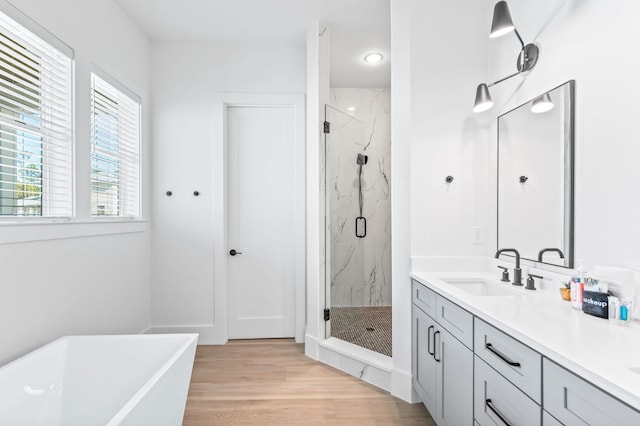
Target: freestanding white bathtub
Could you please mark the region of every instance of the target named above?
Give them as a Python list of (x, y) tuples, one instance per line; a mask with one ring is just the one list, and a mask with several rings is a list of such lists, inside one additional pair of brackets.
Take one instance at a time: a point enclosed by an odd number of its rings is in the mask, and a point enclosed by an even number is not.
[(198, 334), (169, 334), (165, 335), (77, 336), (62, 337), (0, 368), (0, 425), (85, 425), (178, 425), (182, 423), (197, 341)]

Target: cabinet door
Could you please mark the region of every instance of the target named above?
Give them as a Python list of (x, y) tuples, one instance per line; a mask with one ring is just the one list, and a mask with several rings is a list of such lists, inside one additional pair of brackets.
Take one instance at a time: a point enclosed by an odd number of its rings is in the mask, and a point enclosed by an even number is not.
[(440, 326), (436, 328), (434, 339), (437, 347), (435, 357), (437, 365), (437, 384), (438, 394), (436, 420), (439, 425), (460, 426), (473, 424), (473, 352)]
[(577, 376), (545, 358), (543, 358), (543, 408), (566, 426), (581, 426), (585, 425), (598, 426), (604, 425), (609, 426), (619, 426), (640, 425), (640, 413), (609, 395)]
[(431, 414), (435, 416), (436, 400), (436, 362), (432, 354), (435, 353), (435, 346), (434, 337), (436, 325), (435, 321), (415, 305), (413, 307), (413, 345), (412, 356), (413, 374), (413, 382), (414, 388)]

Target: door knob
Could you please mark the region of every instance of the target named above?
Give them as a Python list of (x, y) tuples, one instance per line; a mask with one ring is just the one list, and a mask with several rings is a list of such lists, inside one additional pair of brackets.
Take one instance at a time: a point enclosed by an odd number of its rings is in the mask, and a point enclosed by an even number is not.
[(243, 253), (241, 252), (239, 252), (234, 249), (231, 249), (229, 252), (229, 253), (231, 256), (235, 256)]

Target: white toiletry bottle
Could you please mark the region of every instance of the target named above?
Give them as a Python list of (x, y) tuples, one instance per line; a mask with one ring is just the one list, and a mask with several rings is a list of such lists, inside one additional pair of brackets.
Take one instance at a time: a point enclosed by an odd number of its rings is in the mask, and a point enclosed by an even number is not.
[(584, 269), (584, 260), (577, 260), (578, 265), (576, 269), (575, 273), (571, 278), (571, 306), (575, 309), (582, 309), (582, 301), (583, 297), (584, 285), (586, 273)]

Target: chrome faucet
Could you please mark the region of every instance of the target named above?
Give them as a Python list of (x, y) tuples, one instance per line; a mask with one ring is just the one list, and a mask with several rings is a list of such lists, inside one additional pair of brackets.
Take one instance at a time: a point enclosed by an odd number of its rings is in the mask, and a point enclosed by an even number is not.
[(514, 253), (516, 258), (514, 272), (514, 279), (512, 284), (518, 286), (522, 286), (522, 271), (520, 267), (520, 256), (519, 252), (515, 249), (511, 248), (506, 248), (504, 249), (499, 249), (496, 253), (494, 258), (498, 258), (501, 254), (506, 252), (510, 252)]
[(542, 262), (543, 254), (546, 252), (554, 252), (558, 253), (559, 257), (562, 259), (564, 259), (564, 255), (562, 251), (560, 249), (556, 248), (545, 248), (541, 250), (540, 250), (538, 254), (538, 261), (541, 262)]

